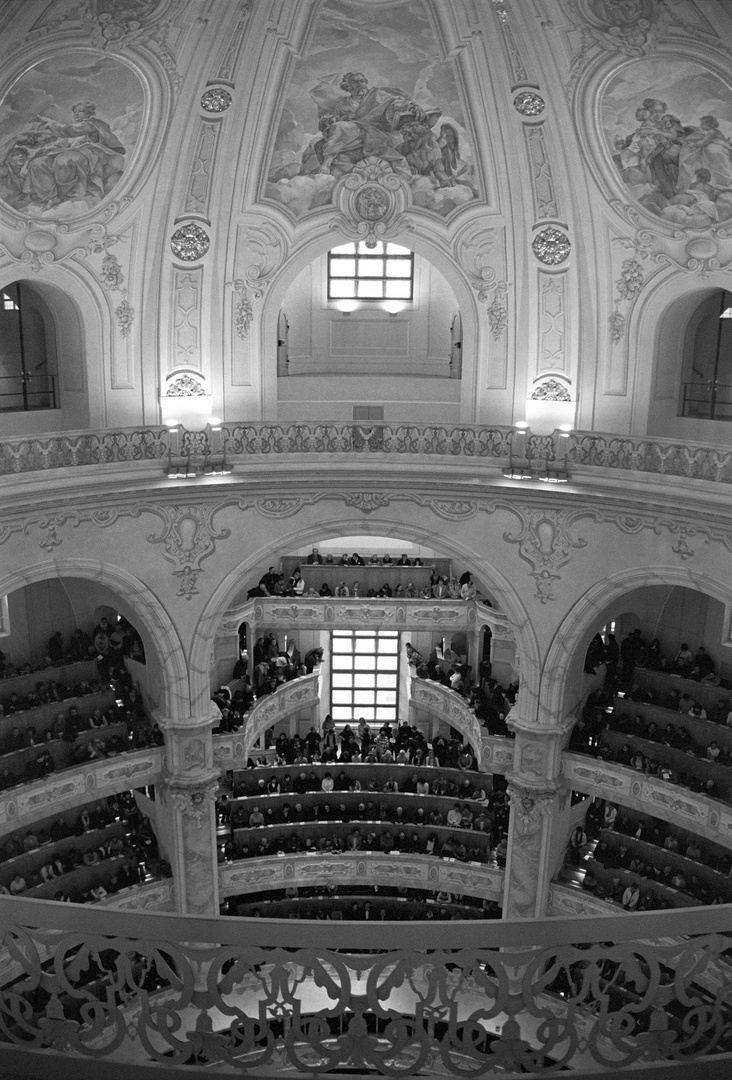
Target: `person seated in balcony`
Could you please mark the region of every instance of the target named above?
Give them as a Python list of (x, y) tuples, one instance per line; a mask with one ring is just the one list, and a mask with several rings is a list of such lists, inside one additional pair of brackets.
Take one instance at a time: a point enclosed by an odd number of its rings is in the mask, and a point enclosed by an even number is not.
[(683, 642), (680, 647), (672, 662), (672, 671), (677, 674), (684, 676), (689, 676), (693, 668), (694, 660), (693, 655), (687, 643)]
[(715, 662), (712, 656), (707, 652), (703, 646), (700, 646), (694, 658), (691, 677), (704, 681), (712, 681), (715, 673)]
[(432, 588), (432, 594), (435, 599), (445, 599), (449, 597), (449, 590), (444, 578), (440, 575), (438, 575), (437, 579)]
[(393, 590), (391, 586), (388, 581), (383, 583), (379, 591), (379, 596), (385, 598), (391, 598), (393, 595)]
[(692, 706), (688, 711), (688, 715), (697, 719), (703, 720), (707, 720), (707, 713), (701, 704), (695, 701)]
[(311, 552), (308, 556), (306, 560), (307, 564), (311, 565), (316, 564), (322, 564), (323, 559), (317, 547), (313, 547)]
[(249, 827), (254, 828), (263, 826), (265, 822), (265, 819), (259, 806), (255, 806), (249, 816)]
[(425, 599), (432, 599), (432, 587), (428, 582), (420, 589), (419, 594), (420, 598)]
[(335, 597), (340, 598), (345, 598), (350, 597), (350, 589), (346, 584), (344, 580), (343, 580), (337, 584), (334, 593)]
[(460, 579), (461, 593), (461, 598), (467, 600), (471, 600), (475, 598), (477, 591), (472, 579), (472, 575), (468, 572), (465, 572)]
[(294, 570), (293, 574), (290, 578), (288, 584), (287, 595), (300, 597), (305, 593), (305, 582), (302, 576), (300, 568), (299, 567)]
[(626, 910), (632, 911), (637, 908), (640, 900), (640, 886), (636, 883), (630, 881), (623, 892), (621, 901), (623, 906)]
[(9, 890), (11, 895), (17, 895), (25, 891), (27, 887), (26, 880), (19, 871), (9, 884)]
[(716, 761), (719, 759), (721, 751), (716, 741), (713, 740), (706, 749), (706, 758), (711, 761)]
[(406, 585), (404, 589), (404, 594), (405, 598), (415, 598), (417, 595), (417, 590), (414, 584), (410, 580)]

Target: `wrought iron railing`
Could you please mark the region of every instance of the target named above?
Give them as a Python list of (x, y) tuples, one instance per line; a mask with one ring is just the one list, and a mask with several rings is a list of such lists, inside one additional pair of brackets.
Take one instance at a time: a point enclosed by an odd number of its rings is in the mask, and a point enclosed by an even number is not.
[(285, 455), (353, 455), (361, 457), (395, 455), (408, 458), (437, 457), (454, 461), (482, 461), (500, 469), (519, 457), (530, 462), (532, 475), (540, 476), (549, 467), (566, 466), (570, 471), (599, 468), (627, 472), (669, 475), (726, 484), (732, 483), (732, 449), (710, 444), (579, 431), (568, 434), (536, 435), (506, 427), (365, 424), (347, 423), (317, 424), (284, 424), (261, 422), (246, 424), (231, 423), (213, 431), (193, 432), (156, 426), (96, 431), (82, 431), (0, 439), (0, 475), (41, 472), (53, 469), (122, 463), (147, 463), (174, 470), (176, 475), (192, 475), (197, 471), (224, 471), (255, 458)]
[(0, 1058), (10, 1074), (38, 1075), (62, 1054), (76, 1079), (104, 1076), (106, 1062), (128, 1080), (149, 1075), (151, 1062), (191, 1077), (303, 1075), (462, 1076), (549, 1075), (561, 1070), (580, 1078), (637, 1067), (636, 1076), (663, 1075), (643, 1068), (664, 1063), (678, 1065), (680, 1076), (729, 1076), (732, 1039), (730, 991), (732, 908), (722, 907), (633, 915), (517, 922), (349, 923), (194, 918), (53, 904), (2, 897), (0, 901), (3, 952), (0, 956)]
[(56, 384), (55, 376), (48, 374), (34, 376), (22, 374), (23, 375), (0, 376), (0, 411), (28, 411), (53, 409), (57, 408)]

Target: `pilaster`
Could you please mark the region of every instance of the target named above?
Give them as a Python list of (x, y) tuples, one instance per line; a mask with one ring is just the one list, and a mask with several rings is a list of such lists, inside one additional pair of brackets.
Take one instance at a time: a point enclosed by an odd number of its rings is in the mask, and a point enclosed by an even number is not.
[(213, 762), (212, 730), (218, 718), (208, 714), (173, 720), (156, 717), (165, 735), (166, 757), (162, 783), (157, 790), (160, 814), (165, 816), (171, 847), (170, 855), (175, 887), (176, 911), (185, 914), (217, 915), (219, 911), (215, 801), (219, 780), (219, 773)]
[(515, 733), (514, 769), (507, 773), (509, 799), (511, 808), (503, 910), (505, 918), (537, 918), (546, 915), (549, 897), (549, 884), (554, 873), (558, 850), (563, 844), (563, 838), (557, 834), (565, 829), (567, 793), (561, 775), (561, 754), (564, 731), (557, 727), (538, 728), (525, 726), (518, 718), (509, 718), (509, 725)]

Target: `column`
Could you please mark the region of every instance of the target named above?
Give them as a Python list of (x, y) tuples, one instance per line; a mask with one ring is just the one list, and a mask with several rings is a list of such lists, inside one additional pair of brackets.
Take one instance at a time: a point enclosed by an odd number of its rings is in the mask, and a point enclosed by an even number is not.
[(165, 735), (166, 765), (163, 780), (156, 790), (161, 812), (167, 816), (168, 834), (172, 839), (171, 859), (177, 911), (184, 914), (218, 915), (219, 909), (215, 798), (219, 782), (219, 773), (213, 762), (212, 730), (218, 719), (217, 714), (203, 717), (192, 716), (176, 720), (155, 716)]
[(503, 912), (504, 918), (533, 918), (546, 916), (549, 885), (564, 846), (559, 834), (566, 826), (565, 807), (570, 796), (561, 778), (561, 755), (564, 733), (561, 729), (529, 727), (511, 716), (508, 722), (516, 737), (513, 771), (506, 774), (510, 804), (509, 837), (506, 867)]

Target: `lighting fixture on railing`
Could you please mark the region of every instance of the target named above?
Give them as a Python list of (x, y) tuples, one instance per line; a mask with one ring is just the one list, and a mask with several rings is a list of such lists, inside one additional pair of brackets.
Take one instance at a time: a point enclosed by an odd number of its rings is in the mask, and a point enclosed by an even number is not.
[(503, 473), (504, 477), (515, 480), (531, 479), (530, 463), (526, 455), (526, 434), (529, 424), (525, 421), (519, 421), (515, 425), (510, 437), (510, 443), (509, 462)]
[[(230, 475), (232, 470), (227, 464), (226, 457), (227, 437), (222, 426), (221, 420), (211, 416), (203, 429), (195, 428), (192, 432), (184, 425), (174, 420), (167, 421), (166, 425), (169, 429), (169, 436), (167, 462), (167, 474), (169, 479), (192, 479), (198, 476)], [(182, 432), (187, 432), (188, 438), (182, 439)]]
[(337, 309), (343, 314), (347, 316), (360, 307), (358, 301), (351, 299), (341, 299), (336, 304)]

